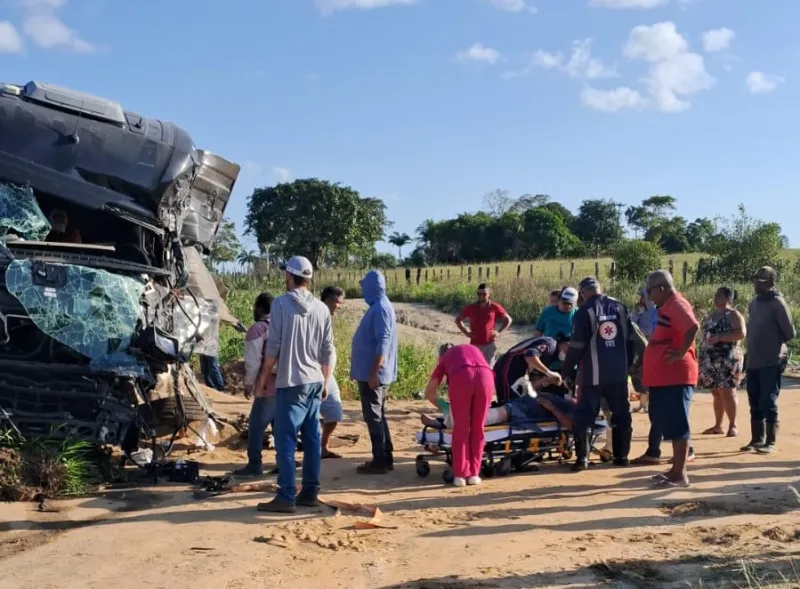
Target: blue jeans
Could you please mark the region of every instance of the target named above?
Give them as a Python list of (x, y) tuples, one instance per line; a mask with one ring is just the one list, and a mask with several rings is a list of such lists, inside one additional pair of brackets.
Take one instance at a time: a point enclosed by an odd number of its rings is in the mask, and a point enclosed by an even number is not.
[(279, 471), (278, 475), (279, 497), (293, 503), (296, 495), (295, 480), (295, 454), (297, 447), (297, 433), (301, 432), (303, 443), (304, 458), (302, 464), (302, 488), (306, 493), (317, 494), (320, 485), (319, 481), (321, 466), (321, 448), (319, 414), (323, 382), (277, 389), (274, 424), (275, 430), (276, 461)]
[(267, 426), (273, 421), (275, 415), (276, 397), (258, 397), (253, 400), (248, 425), (248, 447), (247, 452), (248, 460), (248, 464), (252, 466), (261, 466), (263, 445)]
[(220, 391), (224, 391), (225, 387), (224, 379), (219, 364), (218, 358), (209, 356), (200, 355), (200, 362), (202, 375), (204, 380), (204, 384), (210, 388)]
[(768, 423), (776, 423), (778, 419), (778, 408), (777, 403), (782, 381), (781, 367), (777, 365), (757, 369), (747, 370), (747, 391), (750, 408), (751, 420), (756, 421), (764, 420)]

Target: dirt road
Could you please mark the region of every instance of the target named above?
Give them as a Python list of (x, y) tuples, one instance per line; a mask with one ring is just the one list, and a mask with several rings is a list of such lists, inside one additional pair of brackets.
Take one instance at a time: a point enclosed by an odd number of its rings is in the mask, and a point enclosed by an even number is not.
[[(792, 382), (781, 397), (782, 423), (780, 452), (771, 456), (743, 455), (736, 451), (745, 440), (699, 435), (694, 442), (699, 457), (689, 470), (695, 487), (684, 490), (652, 490), (648, 478), (666, 467), (620, 469), (602, 465), (577, 475), (556, 464), (543, 464), (539, 472), (486, 480), (482, 486), (457, 489), (442, 486), (438, 464), (426, 480), (415, 475), (414, 456), (421, 451), (413, 441), (423, 403), (391, 403), (391, 426), (398, 452), (396, 471), (384, 477), (359, 477), (353, 470), (369, 453), (368, 438), (356, 404), (346, 404), (346, 420), (337, 431), (342, 460), (323, 462), (323, 496), (335, 500), (379, 505), (389, 529), (355, 530), (351, 526), (368, 518), (337, 514), (329, 508), (301, 510), (295, 517), (262, 516), (254, 506), (268, 494), (240, 494), (197, 500), (188, 486), (173, 485), (109, 491), (88, 498), (52, 503), (43, 513), (31, 504), (0, 504), (0, 589), (183, 589), (329, 588), (407, 589), (570, 587), (646, 587), (735, 586), (725, 579), (740, 579), (741, 560), (771, 563), (755, 571), (759, 576), (800, 551), (800, 519), (796, 491), (800, 445), (800, 399)], [(222, 473), (243, 462), (243, 446), (229, 429), (215, 452), (196, 455), (210, 474)], [(711, 396), (698, 392), (692, 408), (693, 430), (700, 431), (711, 424)], [(212, 394), (218, 411), (232, 416), (249, 410), (243, 399)], [(635, 414), (634, 455), (643, 451), (648, 428), (647, 415)], [(441, 324), (433, 336), (438, 339), (453, 321), (428, 310)], [(741, 394), (742, 429), (747, 431), (746, 396)], [(273, 462), (272, 452), (264, 452), (267, 463)]]

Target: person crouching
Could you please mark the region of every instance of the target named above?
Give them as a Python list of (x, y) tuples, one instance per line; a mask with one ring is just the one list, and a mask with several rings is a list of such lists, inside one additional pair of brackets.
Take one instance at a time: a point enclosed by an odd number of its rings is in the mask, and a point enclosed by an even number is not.
[(481, 480), (479, 476), (483, 455), (484, 439), (484, 424), (488, 410), (495, 392), (494, 383), (494, 374), (480, 349), (472, 345), (462, 345), (454, 346), (445, 343), (440, 349), (439, 361), (425, 389), (425, 398), (437, 407), (437, 391), (443, 379), (447, 378), (450, 407), (453, 421), (452, 450), (454, 479), (453, 484), (458, 487), (480, 484)]

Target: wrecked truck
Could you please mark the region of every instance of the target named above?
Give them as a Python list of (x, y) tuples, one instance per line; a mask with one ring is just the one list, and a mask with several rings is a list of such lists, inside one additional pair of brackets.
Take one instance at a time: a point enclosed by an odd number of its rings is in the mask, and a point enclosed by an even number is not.
[(98, 445), (121, 446), (127, 453), (137, 449), (140, 439), (153, 439), (213, 414), (211, 404), (198, 387), (189, 364), (193, 353), (216, 354), (220, 321), (236, 325), (202, 259), (215, 237), (241, 167), (209, 152), (197, 149), (188, 133), (177, 125), (124, 110), (117, 102), (56, 86), (33, 81), (23, 85), (0, 83), (0, 428), (4, 419), (25, 435), (87, 440)]

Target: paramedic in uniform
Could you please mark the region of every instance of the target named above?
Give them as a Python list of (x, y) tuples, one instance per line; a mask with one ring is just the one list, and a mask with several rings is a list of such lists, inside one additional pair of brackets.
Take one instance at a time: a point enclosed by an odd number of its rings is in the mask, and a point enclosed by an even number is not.
[(581, 374), (581, 393), (575, 418), (576, 471), (587, 469), (591, 442), (591, 432), (600, 408), (601, 400), (604, 396), (611, 412), (612, 442), (615, 466), (627, 466), (631, 440), (631, 418), (628, 394), (628, 377), (631, 352), (627, 349), (630, 342), (630, 327), (627, 309), (622, 303), (604, 294), (597, 279), (589, 276), (580, 282), (579, 291), (585, 302), (575, 315), (570, 347), (561, 372), (565, 380), (574, 380), (577, 365)]

